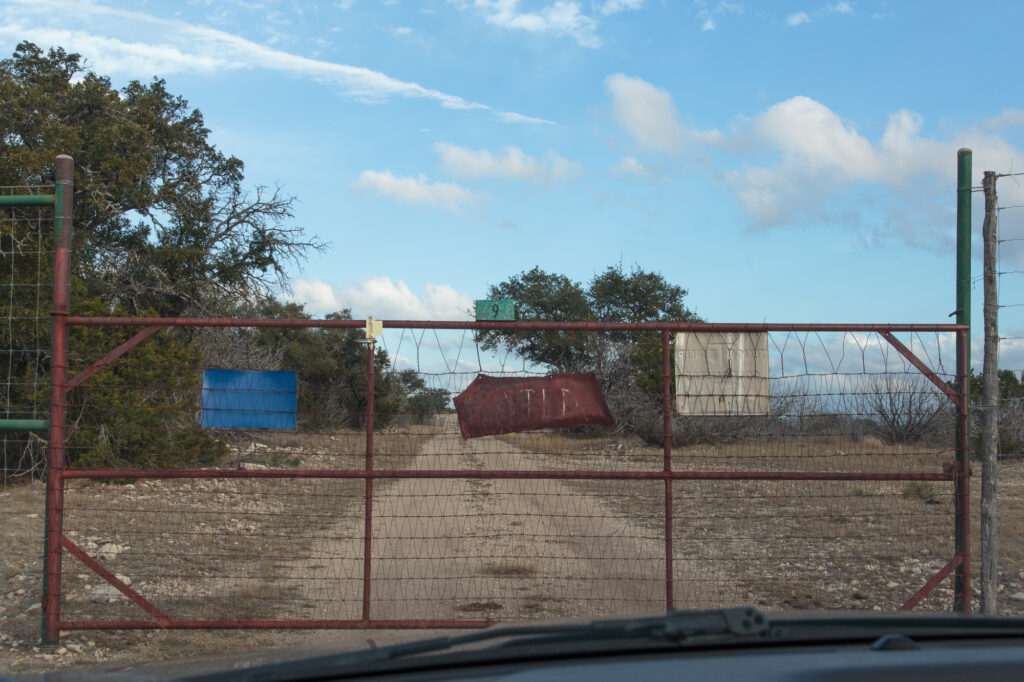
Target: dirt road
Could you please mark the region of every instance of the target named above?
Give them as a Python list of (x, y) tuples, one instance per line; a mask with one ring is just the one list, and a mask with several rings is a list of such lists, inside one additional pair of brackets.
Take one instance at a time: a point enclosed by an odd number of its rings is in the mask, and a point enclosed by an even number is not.
[[(446, 619), (487, 618), (508, 619), (663, 611), (665, 605), (664, 546), (660, 534), (617, 515), (595, 498), (556, 480), (451, 479), (402, 479), (376, 482), (373, 512), (372, 619)], [(327, 540), (314, 553), (314, 572), (303, 591), (306, 601), (319, 604), (311, 618), (359, 618), (363, 549), (360, 517), (340, 519), (334, 531), (322, 535), (348, 539)], [(427, 440), (409, 469), (537, 469), (536, 457), (493, 437), (464, 441), (459, 434), (455, 418), (445, 421), (443, 432)], [(336, 613), (338, 604), (345, 604), (344, 613)]]

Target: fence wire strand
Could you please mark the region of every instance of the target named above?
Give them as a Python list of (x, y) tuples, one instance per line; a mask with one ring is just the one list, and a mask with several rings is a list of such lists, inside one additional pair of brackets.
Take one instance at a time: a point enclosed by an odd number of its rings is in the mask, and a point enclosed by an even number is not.
[[(0, 296), (5, 308), (5, 318), (0, 325), (0, 367), (7, 371), (0, 384), (0, 420), (41, 420), (48, 417), (49, 401), (50, 313), (52, 297), (52, 238), (53, 210), (48, 208), (7, 207), (0, 210)], [(38, 639), (41, 608), (40, 601), (45, 510), (42, 479), (46, 449), (45, 435), (27, 431), (1, 430), (0, 435), (0, 529), (0, 632), (26, 631)], [(51, 194), (53, 187), (0, 187), (0, 195)]]
[[(529, 363), (510, 371), (507, 347), (488, 348), (472, 332), (435, 330), (427, 335), (386, 328), (378, 347), (396, 351), (378, 367), (374, 424), (370, 618), (453, 622), (664, 611), (667, 569), (671, 575), (674, 606), (695, 608), (752, 603), (771, 608), (897, 608), (952, 557), (952, 485), (943, 466), (953, 460), (953, 410), (947, 397), (875, 332), (771, 332), (762, 342), (769, 374), (746, 401), (749, 414), (719, 414), (716, 407), (729, 389), (707, 368), (687, 377), (705, 393), (672, 396), (673, 535), (666, 539), (660, 350), (653, 366), (642, 349), (660, 346), (660, 334), (587, 333), (584, 340), (597, 381), (616, 426), (534, 431), (464, 439), (450, 400), (481, 374), (532, 379), (545, 377), (552, 368)], [(64, 528), (69, 539), (168, 615), (186, 622), (286, 620), (359, 621), (363, 613), (367, 455), (365, 366), (340, 364), (319, 370), (281, 365), (297, 374), (295, 429), (201, 429), (196, 415), (203, 412), (203, 366), (159, 362), (176, 338), (169, 331), (146, 341), (68, 395), (68, 459), (72, 470), (200, 467), (235, 472), (230, 478), (130, 478), (130, 471), (66, 481)], [(70, 556), (64, 563), (62, 618), (71, 623), (146, 621), (139, 605)], [(128, 329), (92, 327), (72, 329), (72, 377), (103, 354), (97, 334), (111, 347), (131, 335)], [(902, 342), (941, 368), (952, 345), (944, 333), (909, 333)], [(952, 588), (944, 583), (925, 600), (926, 609), (949, 610)], [(248, 396), (269, 391), (255, 378), (232, 389)], [(569, 346), (554, 362), (569, 370), (578, 357)], [(417, 348), (403, 361), (397, 350), (411, 339)], [(706, 337), (694, 345), (705, 355), (716, 352)], [(742, 344), (730, 337), (722, 351), (736, 353)], [(461, 362), (469, 343), (477, 362)], [(290, 330), (296, 338), (316, 331)]]
[[(540, 331), (388, 328), (372, 347), (356, 328), (167, 328), (143, 339), (139, 327), (104, 323), (70, 328), (67, 376), (89, 378), (67, 391), (59, 615), (64, 629), (218, 625), (355, 627), (373, 622), (449, 626), (528, 618), (591, 616), (750, 604), (776, 609), (897, 609), (953, 557), (955, 407), (947, 394), (955, 378), (952, 332), (920, 331), (894, 334), (932, 372), (926, 377), (883, 333), (866, 329), (670, 334), (669, 366), (662, 366), (662, 332), (646, 329)], [(48, 213), (13, 209), (4, 215), (0, 246), (8, 312), (1, 351), (6, 352), (3, 418), (47, 418), (52, 250)], [(24, 632), (38, 616), (43, 543), (43, 438), (3, 432), (4, 620)], [(556, 428), (541, 423), (470, 439), (454, 403), (482, 376), (532, 383), (590, 374), (597, 389), (583, 403), (603, 404), (612, 422)], [(947, 611), (953, 603), (950, 580), (925, 597), (923, 608)], [(484, 411), (525, 410), (506, 395)], [(124, 343), (128, 351), (93, 372), (93, 364)]]
[[(998, 411), (998, 481), (996, 487), (996, 505), (998, 512), (998, 593), (996, 601), (999, 613), (1016, 614), (1024, 612), (1024, 507), (1020, 501), (1024, 492), (1024, 415), (1020, 391), (1021, 381), (1024, 376), (1024, 357), (1020, 353), (1020, 341), (1024, 339), (1024, 324), (1018, 309), (1024, 307), (1022, 256), (1017, 243), (1024, 240), (1024, 205), (1015, 202), (1008, 205), (997, 205), (996, 266), (998, 304), (1000, 393)], [(972, 405), (973, 422), (980, 435), (982, 408)], [(1019, 175), (998, 173), (997, 178)], [(975, 487), (980, 491), (980, 480), (974, 480)]]

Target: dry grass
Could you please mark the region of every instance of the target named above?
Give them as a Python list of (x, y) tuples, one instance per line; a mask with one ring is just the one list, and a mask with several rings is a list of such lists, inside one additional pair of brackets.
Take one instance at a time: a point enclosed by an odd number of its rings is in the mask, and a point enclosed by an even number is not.
[[(798, 439), (741, 440), (719, 444), (676, 445), (672, 449), (672, 465), (675, 470), (703, 471), (801, 471), (856, 472), (941, 471), (943, 462), (952, 461), (954, 450), (920, 444), (884, 444), (876, 438), (868, 436), (856, 441), (840, 436), (809, 436)], [(649, 445), (636, 435), (576, 436), (544, 430), (498, 436), (500, 440), (530, 452), (557, 457), (560, 466), (570, 469), (641, 470), (660, 471), (665, 463), (663, 447)]]
[[(753, 604), (768, 608), (895, 609), (952, 556), (952, 485), (947, 483), (851, 481), (684, 480), (673, 482), (673, 558), (679, 607), (711, 607), (726, 604)], [(942, 472), (943, 462), (952, 460), (953, 451), (920, 445), (886, 445), (871, 436), (857, 441), (831, 435), (784, 440), (743, 441), (672, 448), (672, 468), (676, 471), (705, 471)], [(556, 433), (536, 432), (500, 437), (536, 454), (530, 460), (537, 468), (660, 471), (664, 465), (664, 448), (648, 445), (636, 437), (580, 439)], [(577, 480), (569, 485), (653, 533), (665, 533), (665, 491), (661, 481)], [(920, 608), (949, 611), (952, 595), (946, 581)]]
[[(290, 431), (227, 432), (223, 435), (231, 445), (231, 455), (227, 465), (234, 466), (244, 462), (277, 468), (342, 469), (360, 469), (365, 465), (366, 431), (350, 429), (322, 434), (299, 433)], [(434, 425), (415, 425), (374, 433), (374, 451), (388, 454), (376, 457), (376, 468), (403, 468), (403, 463), (417, 455), (424, 440), (441, 432), (441, 427)]]
[(583, 454), (588, 450), (600, 449), (613, 446), (620, 441), (615, 436), (599, 437), (573, 436), (560, 432), (540, 430), (527, 432), (507, 434), (498, 437), (503, 441), (525, 450), (541, 453), (568, 456), (575, 456)]
[[(326, 536), (346, 532), (361, 538), (364, 482), (357, 480), (139, 481), (132, 485), (76, 481), (68, 490), (67, 535), (95, 555), (109, 542), (121, 547), (104, 560), (115, 572), (132, 576), (132, 585), (180, 618), (358, 617), (361, 573), (325, 550)], [(901, 482), (739, 481), (680, 481), (673, 484), (673, 536), (677, 607), (747, 603), (769, 608), (895, 608), (944, 564), (952, 552), (952, 506), (950, 485), (936, 482), (925, 495)], [(671, 463), (676, 470), (849, 471), (940, 471), (951, 451), (829, 438), (675, 447)], [(51, 654), (32, 651), (39, 638), (44, 488), (37, 483), (14, 486), (3, 492), (3, 586), (0, 622), (0, 669), (53, 668), (57, 663), (35, 657)], [(84, 647), (59, 658), (59, 663), (160, 659), (189, 651), (196, 654), (243, 650), (302, 641), (302, 633), (143, 632), (69, 633), (63, 641)], [(528, 451), (529, 466), (540, 469), (659, 470), (663, 464), (663, 449), (627, 437), (581, 438), (537, 431), (500, 438)], [(298, 436), (281, 433), (244, 435), (234, 439), (230, 466), (246, 463), (285, 468), (362, 468), (364, 432)], [(1000, 485), (1002, 612), (1024, 615), (1024, 462), (1009, 462), (1003, 465)], [(596, 499), (604, 510), (654, 537), (664, 532), (664, 484), (659, 481), (573, 481), (571, 488)], [(64, 562), (67, 618), (139, 618), (139, 610), (68, 556)], [(376, 458), (375, 467), (412, 467), (420, 445), (439, 431), (437, 427), (416, 427), (375, 435), (377, 450), (394, 453)], [(534, 580), (539, 573), (530, 556), (485, 563), (483, 575), (515, 581)], [(539, 617), (572, 609), (564, 595), (549, 591), (530, 595), (521, 612)], [(460, 613), (502, 616), (499, 601), (480, 598), (454, 606)], [(947, 579), (920, 608), (948, 611), (953, 596)], [(482, 482), (472, 492), (486, 506), (489, 492)], [(978, 477), (972, 480), (972, 512), (977, 512)], [(324, 595), (321, 604), (310, 601), (311, 589)], [(477, 454), (481, 465), (489, 462), (487, 453)]]
[(485, 565), (482, 574), (493, 577), (529, 577), (537, 574), (536, 568), (520, 562), (502, 562)]
[(474, 613), (478, 614), (483, 613), (489, 613), (502, 610), (504, 608), (502, 604), (492, 601), (488, 601), (486, 602), (471, 602), (457, 606), (455, 610), (462, 612)]
[[(122, 549), (104, 559), (110, 571), (134, 577), (140, 591), (161, 594), (161, 607), (186, 619), (310, 618), (309, 583), (331, 584), (317, 606), (340, 618), (356, 617), (361, 593), (361, 577), (354, 567), (339, 575), (336, 558), (324, 554), (325, 542), (341, 530), (351, 537), (362, 537), (365, 482), (361, 479), (313, 479), (200, 479), (144, 480), (111, 489), (110, 484), (92, 481), (73, 481), (66, 492), (65, 533), (93, 555), (111, 542)], [(366, 433), (349, 431), (329, 434), (260, 433), (257, 440), (235, 436), (230, 464), (286, 469), (362, 469), (365, 465)], [(98, 582), (87, 570), (67, 575), (64, 612), (69, 620), (116, 620), (137, 618), (137, 606)], [(375, 447), (390, 454), (375, 461), (376, 468), (408, 467), (425, 440), (437, 432), (436, 428), (419, 427), (401, 432), (375, 434)], [(392, 481), (376, 481), (377, 491), (384, 492)], [(95, 598), (97, 587), (105, 598)]]
[[(307, 617), (316, 606), (308, 597), (310, 583), (329, 586), (326, 607), (337, 617), (358, 617), (361, 574), (339, 574), (336, 559), (321, 552), (324, 534), (336, 532), (341, 518), (361, 537), (364, 483), (361, 479), (170, 479), (118, 483), (83, 480), (67, 481), (64, 530), (69, 538), (119, 576), (131, 576), (131, 586), (176, 617), (230, 619)], [(45, 513), (45, 485), (39, 482), (9, 486), (2, 494), (2, 571), (4, 592), (0, 597), (0, 670), (53, 669), (48, 652), (39, 650), (41, 577)], [(82, 654), (66, 653), (62, 661), (158, 660), (189, 651), (198, 655), (300, 641), (299, 636), (253, 632), (240, 637), (231, 633), (69, 632), (61, 642), (82, 647)], [(365, 464), (365, 431), (311, 435), (277, 432), (232, 433), (229, 459), (219, 465), (231, 468), (249, 464), (258, 468), (361, 469)], [(149, 616), (73, 557), (64, 555), (62, 616), (67, 620), (146, 620)], [(375, 434), (375, 447), (398, 454), (382, 459), (392, 466), (407, 467), (424, 441), (439, 431), (437, 427), (422, 426)], [(384, 480), (376, 484), (382, 492), (392, 482)]]

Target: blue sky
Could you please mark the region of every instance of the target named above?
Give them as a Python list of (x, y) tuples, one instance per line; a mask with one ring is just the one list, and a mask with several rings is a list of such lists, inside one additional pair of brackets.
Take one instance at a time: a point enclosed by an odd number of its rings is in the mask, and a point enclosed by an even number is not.
[[(296, 221), (333, 245), (293, 272), (292, 295), (318, 314), (349, 306), (356, 317), (457, 319), (490, 285), (536, 265), (583, 281), (612, 263), (655, 270), (689, 290), (689, 306), (710, 322), (945, 322), (954, 307), (955, 164), (958, 147), (972, 147), (977, 185), (983, 170), (1024, 170), (1024, 105), (1019, 48), (1024, 2), (781, 2), (630, 0), (338, 0), (320, 3), (276, 0), (88, 2), (0, 1), (0, 49), (8, 55), (20, 39), (76, 51), (117, 86), (158, 75), (202, 112), (219, 148), (246, 161), (249, 182), (282, 187), (298, 198)], [(999, 186), (1002, 205), (1024, 204), (1024, 178), (1004, 178)], [(1002, 279), (1002, 303), (1024, 304), (1024, 277), (1008, 275)], [(1024, 209), (1002, 213), (1001, 237), (1024, 237)], [(1001, 322), (1004, 335), (1024, 334), (1024, 313), (1008, 307)], [(1023, 269), (1024, 252), (1010, 241), (1001, 255), (1004, 270)], [(1024, 347), (1007, 340), (1004, 365), (1024, 368)], [(975, 323), (980, 332), (981, 280), (974, 289)], [(975, 195), (975, 234), (981, 236), (981, 194)], [(980, 275), (980, 239), (976, 244), (975, 275)]]

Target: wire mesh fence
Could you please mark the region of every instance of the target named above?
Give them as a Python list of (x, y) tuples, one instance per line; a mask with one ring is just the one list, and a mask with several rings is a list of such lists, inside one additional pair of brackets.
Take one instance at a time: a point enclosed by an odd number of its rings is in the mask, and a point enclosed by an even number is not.
[(4, 473), (4, 627), (24, 631), (41, 612), (48, 642), (65, 630), (140, 628), (303, 628), (468, 626), (521, 618), (600, 615), (751, 603), (772, 608), (949, 608), (970, 589), (965, 454), (953, 437), (966, 429), (965, 327), (954, 325), (714, 325), (699, 323), (387, 322), (383, 334), (363, 334), (364, 320), (105, 318), (112, 310), (90, 304), (70, 316), (70, 159), (62, 160), (53, 196), (10, 210), (0, 251), (7, 289)]
[[(35, 439), (25, 436), (16, 423), (45, 419), (49, 409), (49, 370), (53, 267), (52, 207), (11, 207), (0, 208), (0, 264), (3, 280), (0, 290), (7, 312), (0, 333), (0, 360), (6, 373), (0, 389), (1, 418), (10, 424), (0, 435), (4, 440), (4, 479), (40, 472), (41, 452)], [(0, 196), (28, 196), (52, 193), (52, 187), (2, 187)]]
[[(996, 506), (998, 518), (997, 580), (996, 607), (1001, 614), (1024, 614), (1024, 496), (1024, 370), (1024, 267), (1024, 194), (1019, 174), (998, 174), (992, 190), (998, 189), (996, 208), (996, 271), (998, 290), (998, 385), (997, 430), (998, 473), (996, 488)], [(972, 406), (975, 416), (972, 420), (976, 435), (972, 438), (973, 452), (980, 451), (983, 409)], [(983, 381), (978, 376), (971, 394), (980, 402)]]
[[(902, 331), (834, 326), (732, 330), (729, 326), (699, 325), (679, 336), (643, 324), (607, 330), (553, 323), (544, 329), (494, 323), (389, 323), (375, 345), (360, 343), (362, 321), (208, 322), (238, 327), (175, 327), (72, 318), (64, 482), (60, 620), (61, 628), (184, 627), (356, 627), (468, 625), (522, 618), (601, 615), (742, 604), (787, 608), (952, 608), (954, 588), (949, 580), (922, 591), (929, 579), (955, 569), (955, 474), (954, 326), (907, 328)], [(594, 374), (600, 398), (615, 424), (527, 430), (465, 438), (465, 415), (451, 401), (482, 375), (517, 380), (513, 393), (485, 406), (491, 412), (547, 401), (566, 412), (576, 403), (535, 383), (557, 369)], [(240, 348), (263, 339), (271, 346), (211, 369), (237, 373), (234, 385), (217, 384), (195, 347), (210, 328)], [(487, 341), (487, 333), (548, 333), (547, 347), (565, 346), (542, 365)], [(721, 342), (746, 334), (762, 358), (743, 369)], [(211, 428), (225, 410), (261, 426)], [(112, 348), (133, 344), (138, 343), (102, 367), (95, 364)], [(266, 372), (289, 374), (284, 383), (268, 383)], [(293, 422), (273, 422), (290, 409)]]
[[(45, 471), (45, 431), (32, 430), (48, 418), (50, 398), (49, 371), (53, 268), (53, 206), (14, 206), (0, 204), (0, 298), (6, 314), (0, 324), (0, 480), (0, 527), (4, 528), (0, 549), (0, 617), (0, 632), (15, 621), (31, 623), (37, 633), (41, 613), (40, 594), (45, 510), (41, 479)], [(53, 195), (53, 187), (32, 186), (0, 187), (1, 198)]]

